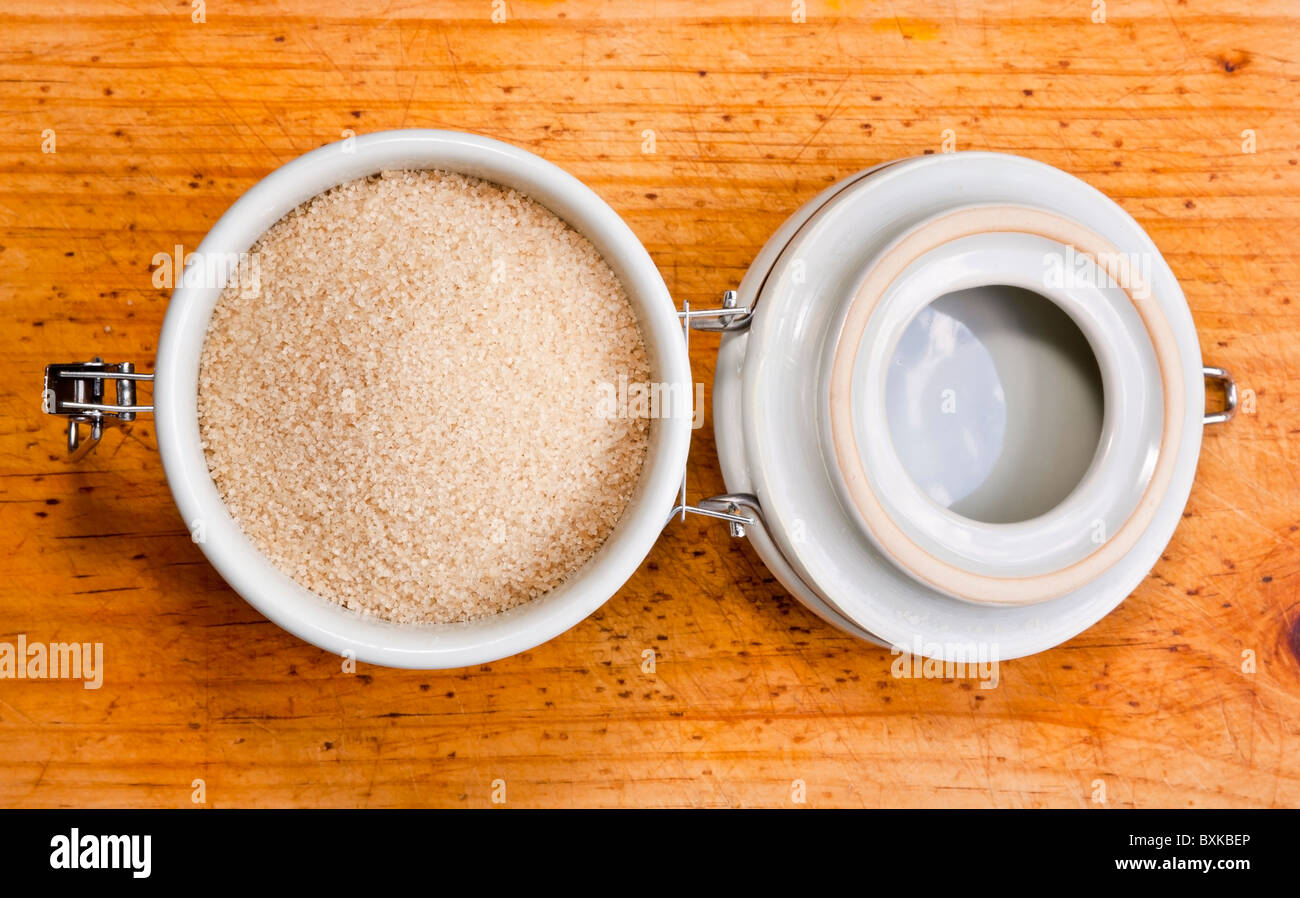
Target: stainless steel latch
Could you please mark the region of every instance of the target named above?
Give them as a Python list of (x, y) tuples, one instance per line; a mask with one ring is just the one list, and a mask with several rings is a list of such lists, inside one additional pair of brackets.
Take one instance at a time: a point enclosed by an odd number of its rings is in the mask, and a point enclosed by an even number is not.
[[(152, 413), (153, 406), (136, 404), (136, 383), (143, 381), (153, 382), (154, 375), (137, 373), (132, 363), (109, 364), (96, 357), (91, 362), (47, 365), (45, 369), (43, 397), (43, 410), (48, 414), (64, 416), (68, 419), (67, 440), (68, 452), (74, 452), (80, 444), (80, 425), (88, 424), (92, 443), (100, 439), (105, 424), (114, 425), (130, 423), (140, 413)], [(114, 402), (107, 401), (106, 390), (108, 381), (114, 382)]]
[[(759, 520), (757, 502), (736, 502), (731, 495), (707, 498), (697, 505), (690, 504), (687, 495), (686, 472), (683, 472), (679, 501), (670, 514), (669, 521), (675, 518), (684, 521), (688, 513), (728, 522), (731, 534), (738, 537), (745, 535), (745, 527), (753, 525)], [(738, 293), (733, 290), (724, 291), (722, 307), (712, 309), (692, 310), (688, 301), (677, 314), (683, 326), (683, 333), (689, 360), (690, 330), (712, 332), (729, 332), (745, 330), (752, 324), (753, 308), (738, 308)], [(750, 514), (741, 513), (750, 509)]]

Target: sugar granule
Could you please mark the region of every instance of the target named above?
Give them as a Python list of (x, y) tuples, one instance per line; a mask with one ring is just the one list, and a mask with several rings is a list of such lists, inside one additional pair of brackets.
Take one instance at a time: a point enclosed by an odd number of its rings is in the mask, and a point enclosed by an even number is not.
[(649, 381), (649, 363), (635, 314), (621, 283), (593, 245), (552, 212), (516, 191), (457, 173), (401, 170), (343, 184), (303, 204), (271, 227), (251, 249), (257, 260), (257, 289), (232, 284), (224, 290), (214, 310), (201, 356), (198, 404), (200, 432), (212, 477), (236, 523), (273, 564), (311, 591), (359, 612), (398, 622), (442, 623), (485, 617), (536, 598), (562, 583), (589, 560), (612, 532), (634, 494), (646, 454), (650, 427), (644, 418), (603, 416), (595, 411), (602, 384)]

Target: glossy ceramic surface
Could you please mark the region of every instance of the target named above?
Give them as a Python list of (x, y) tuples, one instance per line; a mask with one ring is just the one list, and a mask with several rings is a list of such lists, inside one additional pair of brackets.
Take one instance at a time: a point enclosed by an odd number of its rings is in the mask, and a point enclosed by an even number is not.
[(932, 502), (963, 517), (983, 523), (1015, 523), (1040, 516), (1058, 505), (1080, 483), (1099, 447), (1104, 401), (1096, 358), (1082, 333), (1059, 307), (1026, 289), (994, 284), (946, 293), (919, 311), (902, 333), (885, 374), (885, 416), (893, 450), (911, 483)]
[[(1043, 284), (1043, 258), (1067, 254), (1063, 245), (1028, 233), (985, 233), (948, 242), (913, 262), (888, 288), (857, 347), (850, 410), (859, 466), (884, 506), (912, 540), (946, 562), (983, 575), (1022, 578), (1061, 570), (1091, 555), (1130, 518), (1151, 481), (1163, 434), (1163, 385), (1151, 341), (1129, 295), (1117, 287), (1098, 287), (1103, 275), (1066, 286)], [(937, 296), (960, 294), (967, 320), (966, 339), (952, 344), (951, 316), (929, 316), (925, 343), (902, 341)], [(910, 474), (902, 459), (912, 458), (982, 505), (991, 521), (955, 512), (946, 483), (922, 485)], [(1007, 286), (1021, 291), (1008, 303)]]
[[(540, 599), (491, 617), (454, 625), (400, 626), (360, 615), (310, 593), (271, 565), (249, 542), (227, 512), (210, 477), (200, 443), (196, 407), (199, 357), (208, 321), (219, 294), (219, 288), (181, 286), (169, 304), (160, 341), (154, 394), (159, 448), (169, 485), (185, 521), (205, 535), (199, 547), (232, 587), (269, 619), (305, 640), (336, 653), (384, 666), (430, 669), (462, 667), (510, 656), (549, 640), (587, 617), (620, 588), (651, 550), (676, 500), (689, 445), (691, 421), (685, 416), (653, 421), (650, 452), (637, 496), (605, 545), (578, 574)], [(408, 130), (370, 134), (320, 148), (281, 167), (247, 192), (221, 217), (198, 248), (198, 256), (243, 253), (271, 225), (302, 202), (340, 183), (390, 169), (444, 169), (481, 177), (517, 189), (545, 205), (590, 239), (618, 274), (638, 312), (655, 379), (690, 394), (690, 370), (675, 306), (649, 254), (618, 215), (591, 190), (557, 167), (528, 152), (494, 140), (455, 132)]]
[[(786, 233), (773, 238), (742, 285), (742, 303), (756, 295), (759, 309), (749, 333), (724, 338), (715, 386), (715, 417), (719, 452), (729, 492), (755, 492), (763, 506), (772, 542), (788, 569), (821, 604), (889, 644), (910, 647), (921, 641), (929, 655), (945, 656), (947, 646), (989, 645), (1004, 659), (1045, 650), (1089, 627), (1118, 604), (1147, 573), (1177, 525), (1195, 471), (1203, 409), (1200, 355), (1191, 318), (1175, 279), (1145, 232), (1111, 200), (1073, 177), (1030, 160), (996, 154), (965, 153), (897, 162), (864, 179), (859, 175), (824, 193), (813, 209), (802, 209)], [(1058, 598), (1026, 606), (994, 607), (959, 601), (914, 579), (870, 540), (824, 460), (829, 428), (824, 362), (830, 337), (871, 262), (900, 236), (930, 218), (966, 205), (999, 204), (1041, 208), (1046, 197), (1052, 208), (1120, 249), (1150, 258), (1150, 296), (1167, 325), (1177, 352), (1180, 393), (1190, 398), (1176, 410), (1177, 448), (1171, 455), (1169, 485), (1150, 501), (1149, 517), (1132, 548), (1096, 578)], [(891, 442), (882, 398), (883, 443)], [(1006, 283), (991, 271), (987, 283)]]

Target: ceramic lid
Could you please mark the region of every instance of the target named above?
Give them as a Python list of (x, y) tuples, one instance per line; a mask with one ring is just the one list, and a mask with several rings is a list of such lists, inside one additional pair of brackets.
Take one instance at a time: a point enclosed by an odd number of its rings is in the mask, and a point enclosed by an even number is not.
[[(765, 248), (741, 285), (741, 304), (757, 303), (750, 331), (724, 338), (715, 388), (715, 426), (728, 490), (754, 492), (780, 560), (827, 608), (889, 644), (908, 646), (918, 637), (935, 642), (996, 642), (1003, 659), (1039, 651), (1078, 633), (1106, 614), (1146, 575), (1177, 525), (1194, 474), (1203, 405), (1199, 348), (1190, 315), (1176, 280), (1148, 236), (1119, 206), (1074, 177), (1026, 158), (986, 153), (962, 153), (907, 160), (844, 180), (799, 211)], [(987, 359), (950, 321), (936, 329), (935, 293), (993, 287), (1045, 292), (1070, 317), (1096, 355), (1105, 408), (1093, 411), (1096, 444), (1069, 464), (1084, 470), (1077, 488), (1031, 519), (979, 521), (951, 511), (957, 499), (936, 494), (933, 485), (977, 480), (998, 439), (1007, 440), (1006, 421), (1030, 395), (1023, 370), (999, 370), (1014, 353), (988, 351)], [(1072, 250), (1113, 251), (1136, 260), (1146, 288), (1102, 281), (1051, 287), (1038, 281), (1046, 254)], [(953, 386), (965, 420), (910, 412), (900, 397), (940, 369), (962, 381)], [(1040, 391), (1070, 406), (1062, 421), (1088, 416), (1086, 376)], [(953, 470), (921, 442), (954, 427), (967, 455), (953, 455)], [(998, 340), (1028, 344), (1006, 319), (977, 325)], [(1089, 570), (1062, 578), (1060, 571), (1099, 557)], [(933, 561), (960, 576), (935, 583)], [(1045, 575), (1056, 582), (1027, 589), (1016, 584)], [(1101, 520), (1098, 542), (1078, 524)], [(863, 485), (877, 498), (878, 510), (863, 502)], [(935, 482), (924, 483), (925, 464), (940, 472)], [(1003, 595), (986, 590), (990, 580), (1005, 583)], [(931, 351), (951, 338), (948, 356)], [(871, 281), (883, 261), (894, 268)]]

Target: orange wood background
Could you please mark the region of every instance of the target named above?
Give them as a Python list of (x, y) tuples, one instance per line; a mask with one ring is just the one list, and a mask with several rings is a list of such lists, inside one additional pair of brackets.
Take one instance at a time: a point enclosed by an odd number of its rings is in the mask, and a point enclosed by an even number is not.
[[(793, 806), (793, 782), (806, 782), (808, 806), (1271, 806), (1300, 804), (1300, 302), (1299, 8), (1287, 1), (1112, 0), (1100, 24), (1092, 0), (813, 2), (805, 17), (787, 0), (505, 3), (506, 22), (494, 24), (492, 0), (436, 4), (207, 1), (201, 23), (190, 0), (55, 3), (3, 0), (0, 28), (0, 640), (104, 642), (106, 683), (0, 680), (0, 805), (194, 807), (194, 780), (205, 781), (204, 805), (485, 806), (504, 779), (507, 805)], [(1208, 362), (1231, 367), (1255, 408), (1208, 433), (1186, 518), (1151, 577), (1109, 618), (1057, 650), (1002, 665), (1000, 688), (982, 691), (968, 681), (894, 680), (890, 655), (832, 631), (783, 592), (745, 543), (702, 521), (671, 525), (639, 574), (598, 613), (549, 645), (490, 666), (441, 674), (361, 668), (357, 674), (265, 621), (222, 583), (191, 542), (165, 487), (150, 421), (115, 434), (77, 465), (64, 460), (58, 423), (38, 412), (41, 366), (100, 355), (150, 368), (168, 295), (150, 283), (153, 254), (196, 245), (227, 205), (273, 168), (342, 134), (405, 126), (464, 129), (517, 143), (568, 169), (609, 200), (646, 244), (679, 302), (715, 303), (785, 216), (829, 182), (880, 161), (939, 149), (947, 128), (960, 148), (1014, 151), (1062, 167), (1113, 196), (1150, 231), (1184, 285)], [(723, 489), (708, 426), (694, 445), (688, 481), (695, 497)], [(692, 352), (699, 379), (711, 383), (715, 339), (697, 335)], [(645, 648), (659, 657), (653, 675), (640, 669)], [(642, 153), (644, 129), (655, 131), (656, 153)]]

